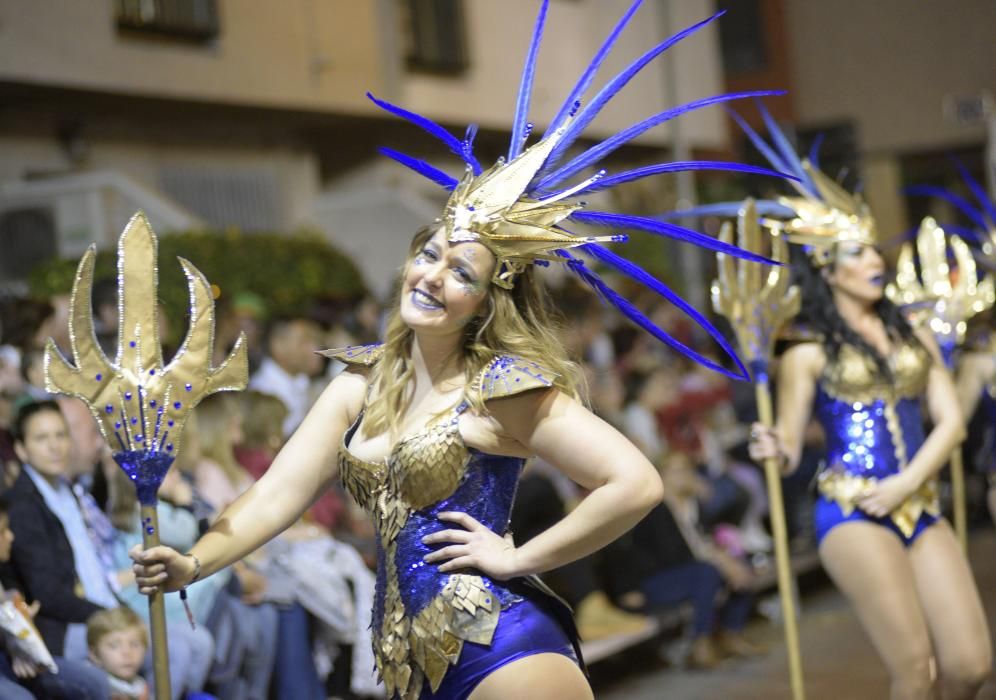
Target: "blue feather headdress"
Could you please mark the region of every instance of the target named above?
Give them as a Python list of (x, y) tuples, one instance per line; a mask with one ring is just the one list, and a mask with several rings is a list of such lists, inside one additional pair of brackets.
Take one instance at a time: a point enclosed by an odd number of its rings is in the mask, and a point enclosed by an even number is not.
[[(573, 222), (620, 231), (634, 229), (687, 242), (730, 255), (763, 262), (771, 261), (687, 228), (655, 219), (585, 209), (586, 204), (575, 197), (657, 174), (691, 170), (723, 170), (793, 178), (799, 175), (735, 163), (700, 161), (662, 163), (607, 176), (604, 169), (571, 184), (572, 177), (597, 166), (607, 155), (656, 125), (705, 106), (748, 97), (783, 94), (779, 91), (754, 91), (716, 95), (657, 113), (606, 139), (568, 160), (568, 152), (602, 108), (649, 62), (675, 44), (721, 16), (721, 12), (682, 31), (651, 48), (603, 86), (583, 107), (581, 100), (625, 26), (642, 3), (636, 0), (619, 20), (567, 96), (540, 140), (526, 147), (532, 128), (528, 117), (537, 57), (549, 2), (542, 0), (522, 73), (507, 155), (485, 170), (472, 150), (476, 127), (471, 125), (463, 139), (423, 116), (369, 96), (381, 108), (412, 123), (438, 139), (465, 163), (465, 171), (459, 179), (422, 160), (382, 147), (381, 152), (452, 192), (440, 221), (450, 242), (477, 241), (491, 249), (497, 261), (493, 284), (512, 289), (517, 275), (533, 263), (562, 262), (608, 303), (663, 342), (711, 368), (732, 376), (746, 378), (748, 373), (727, 341), (704, 317), (648, 272), (608, 250), (602, 243), (626, 241), (626, 235), (577, 236), (567, 228)], [(684, 311), (714, 338), (735, 361), (739, 371), (732, 373), (671, 337), (603, 281), (584, 260), (567, 251), (577, 247), (593, 259), (646, 286)]]
[(963, 181), (967, 186), (975, 199), (974, 203), (945, 188), (926, 185), (911, 186), (905, 189), (906, 194), (916, 196), (932, 196), (947, 202), (967, 217), (972, 226), (963, 226), (949, 223), (942, 226), (944, 230), (958, 235), (970, 245), (975, 256), (989, 271), (996, 272), (996, 202), (987, 193), (985, 189), (968, 171), (960, 161), (952, 159)]
[[(848, 191), (818, 169), (819, 138), (807, 157), (801, 157), (763, 104), (757, 103), (770, 138), (769, 144), (736, 113), (729, 112), (750, 141), (775, 169), (795, 176), (790, 181), (796, 192), (796, 196), (781, 196), (774, 200), (759, 200), (755, 204), (765, 226), (784, 233), (790, 241), (805, 246), (811, 261), (819, 267), (831, 261), (832, 244), (849, 241), (872, 245), (878, 245), (877, 229), (870, 211), (859, 195)], [(737, 201), (707, 205), (668, 214), (663, 217), (716, 216), (735, 218), (744, 203)]]

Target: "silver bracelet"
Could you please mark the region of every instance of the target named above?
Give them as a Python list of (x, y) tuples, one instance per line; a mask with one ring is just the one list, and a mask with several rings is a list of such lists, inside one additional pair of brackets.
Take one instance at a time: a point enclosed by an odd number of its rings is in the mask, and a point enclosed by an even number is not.
[(193, 576), (187, 585), (189, 585), (195, 582), (199, 579), (201, 572), (201, 563), (198, 557), (191, 553), (186, 553), (184, 556), (191, 558), (195, 563), (195, 567)]

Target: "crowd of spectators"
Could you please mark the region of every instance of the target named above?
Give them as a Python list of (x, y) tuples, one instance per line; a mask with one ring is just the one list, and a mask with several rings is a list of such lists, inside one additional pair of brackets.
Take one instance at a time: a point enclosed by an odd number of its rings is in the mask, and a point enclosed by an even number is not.
[[(708, 669), (727, 659), (764, 653), (743, 634), (755, 606), (756, 581), (773, 566), (763, 474), (746, 458), (747, 427), (753, 419), (753, 387), (701, 367), (609, 314), (591, 294), (567, 286), (556, 292), (566, 344), (586, 369), (586, 400), (597, 414), (628, 436), (659, 468), (666, 487), (665, 501), (631, 532), (602, 551), (543, 577), (574, 608), (583, 641), (641, 632), (658, 612), (684, 605), (691, 610), (685, 664)], [(28, 602), (37, 627), (59, 670), (55, 674), (0, 641), (0, 690), (4, 697), (144, 698), (153, 681), (146, 599), (137, 591), (126, 552), (141, 540), (142, 526), (133, 486), (115, 463), (87, 408), (77, 399), (49, 396), (44, 389), (42, 347), (49, 336), (68, 355), (67, 297), (7, 300), (0, 308), (0, 566), (5, 596), (19, 594)], [(281, 537), (222, 572), (188, 588), (192, 626), (177, 596), (165, 597), (174, 698), (311, 698), (380, 696), (368, 639), (376, 550), (371, 522), (335, 485)], [(269, 317), (264, 300), (244, 292), (218, 304), (217, 363), (243, 331), (250, 342), (251, 390), (209, 397), (195, 411), (185, 430), (184, 447), (159, 491), (161, 541), (185, 552), (223, 509), (263, 474), (324, 386), (342, 368), (314, 351), (376, 341), (383, 318), (375, 300), (320, 304), (296, 317)], [(549, 465), (533, 459), (520, 485), (512, 523), (513, 537), (521, 544), (553, 523), (585, 496), (582, 490)], [(802, 468), (784, 483), (792, 550), (811, 550), (810, 487), (820, 459), (820, 434), (812, 431)], [(640, 297), (635, 302), (682, 343), (708, 351), (696, 328), (669, 305)], [(99, 342), (112, 357), (118, 340), (112, 282), (95, 287), (94, 307)]]

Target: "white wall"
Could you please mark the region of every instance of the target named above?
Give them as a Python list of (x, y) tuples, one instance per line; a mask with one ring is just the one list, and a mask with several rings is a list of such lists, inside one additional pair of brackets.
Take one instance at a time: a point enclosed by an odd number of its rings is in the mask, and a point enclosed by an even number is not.
[(962, 126), (946, 120), (941, 109), (944, 96), (974, 95), (985, 89), (996, 92), (996, 1), (980, 0), (785, 0), (787, 30), (790, 40), (796, 114), (800, 124), (818, 124), (845, 119), (856, 120), (861, 149), (867, 152), (939, 149), (959, 144), (982, 142), (984, 138), (984, 125)]
[[(415, 111), (458, 123), (475, 122), (498, 129), (507, 128), (514, 112), (520, 74), (527, 50), (538, 3), (534, 0), (469, 0), (466, 4), (471, 69), (458, 79), (411, 74), (402, 82), (402, 104)], [(552, 0), (537, 66), (530, 117), (539, 129), (552, 118), (601, 43), (632, 0)], [(682, 102), (722, 92), (722, 77), (716, 28), (711, 25), (690, 37), (650, 64), (635, 78), (591, 126), (589, 134), (605, 136), (674, 105), (666, 99), (664, 61), (677, 61), (677, 95)], [(665, 37), (709, 16), (713, 12), (711, 0), (647, 0), (630, 22), (588, 93), (589, 98), (612, 76)], [(715, 108), (682, 118), (686, 136), (700, 147), (718, 147), (726, 144), (720, 112)], [(666, 144), (669, 125), (660, 125), (637, 142)], [(669, 17), (661, 10), (670, 6)]]

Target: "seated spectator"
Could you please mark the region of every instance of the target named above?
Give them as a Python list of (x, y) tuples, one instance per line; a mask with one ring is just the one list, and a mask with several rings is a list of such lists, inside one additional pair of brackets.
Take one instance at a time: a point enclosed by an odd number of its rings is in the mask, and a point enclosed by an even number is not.
[[(261, 478), (268, 468), (284, 443), (282, 426), (288, 412), (280, 398), (250, 389), (239, 396), (243, 425), (241, 443), (234, 445), (234, 454), (239, 464), (255, 479)], [(331, 486), (309, 509), (307, 515), (311, 521), (319, 525), (329, 532), (336, 532), (348, 519), (345, 501), (335, 486)]]
[[(23, 657), (15, 645), (8, 645), (6, 639), (0, 639), (0, 696), (6, 700), (31, 700), (36, 697), (58, 700), (106, 700), (111, 696), (107, 680), (100, 671), (86, 662), (69, 660), (56, 656), (54, 660), (58, 671), (55, 675), (32, 659)], [(9, 525), (8, 502), (0, 496), (0, 564), (9, 560), (15, 536)], [(30, 609), (36, 616), (40, 607), (37, 600)], [(0, 589), (0, 598), (17, 593)]]
[(245, 334), (250, 370), (253, 374), (258, 369), (262, 359), (264, 346), (263, 337), (263, 329), (267, 314), (266, 303), (261, 297), (250, 291), (244, 290), (238, 292), (231, 298), (222, 296), (216, 308), (217, 320), (214, 365), (219, 366), (229, 355), (240, 334)]
[(21, 393), (14, 399), (13, 408), (17, 410), (29, 403), (53, 399), (54, 397), (46, 391), (44, 375), (44, 351), (39, 347), (26, 347), (21, 350), (21, 362), (20, 367), (23, 380)]
[(23, 387), (23, 381), (20, 371), (20, 353), (13, 345), (5, 344), (0, 346), (0, 466), (15, 465), (15, 469), (6, 470), (5, 475), (11, 475), (11, 481), (1, 485), (0, 491), (4, 490), (12, 484), (16, 474), (17, 457), (13, 449), (13, 439), (11, 430), (16, 412), (14, 401), (21, 394)]
[(148, 631), (139, 616), (126, 606), (102, 611), (92, 615), (87, 624), (87, 639), (90, 660), (96, 666), (106, 672), (111, 688), (111, 700), (149, 700), (148, 683), (139, 673), (145, 658), (148, 645)]
[(289, 412), (283, 424), (284, 437), (288, 437), (298, 427), (311, 405), (310, 379), (322, 369), (322, 357), (316, 354), (320, 329), (315, 322), (300, 316), (273, 320), (268, 329), (266, 342), (267, 354), (262, 360), (259, 368), (251, 377), (249, 388), (281, 398)]
[(626, 404), (623, 415), (622, 431), (645, 455), (653, 464), (660, 464), (666, 445), (657, 423), (656, 413), (675, 399), (677, 395), (677, 381), (669, 369), (657, 367), (644, 371), (631, 371), (626, 378)]
[(40, 602), (42, 606), (35, 623), (52, 653), (74, 659), (86, 659), (85, 621), (95, 612), (118, 605), (109, 576), (90, 537), (85, 516), (67, 480), (71, 442), (66, 422), (57, 404), (49, 401), (25, 405), (19, 412), (15, 421), (15, 450), (22, 463), (21, 473), (9, 491), (11, 528), (16, 536), (8, 569), (12, 581), (28, 600)]
[(627, 607), (650, 611), (669, 608), (688, 601), (693, 605), (692, 641), (686, 663), (692, 668), (710, 668), (715, 666), (723, 655), (751, 656), (762, 652), (744, 638), (743, 631), (752, 607), (751, 587), (753, 575), (748, 565), (715, 546), (699, 530), (695, 515), (696, 499), (700, 487), (696, 473), (685, 456), (671, 455), (664, 470), (665, 502), (654, 509), (633, 531), (632, 549), (615, 563), (632, 577), (630, 591), (619, 599)]

